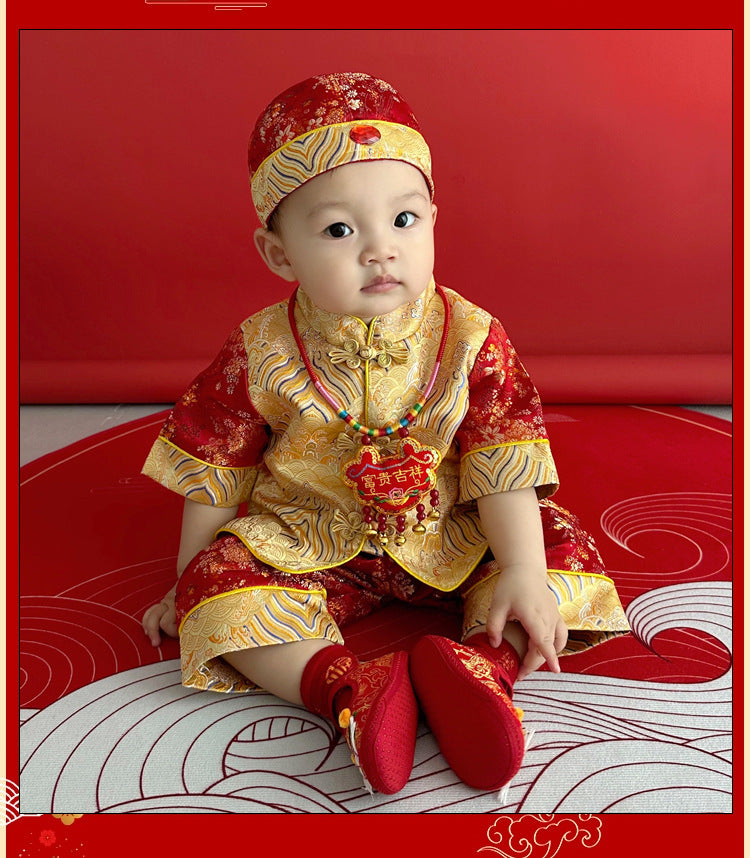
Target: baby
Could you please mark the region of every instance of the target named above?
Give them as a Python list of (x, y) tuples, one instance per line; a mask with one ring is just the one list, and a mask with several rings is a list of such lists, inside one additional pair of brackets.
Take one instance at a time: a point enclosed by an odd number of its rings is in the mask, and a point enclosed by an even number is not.
[[(229, 338), (211, 366), (199, 375), (173, 409), (149, 455), (143, 472), (185, 498), (176, 586), (142, 618), (146, 634), (158, 646), (161, 631), (180, 638), (183, 684), (221, 692), (243, 692), (259, 687), (334, 721), (345, 738), (368, 787), (388, 794), (400, 791), (411, 776), (420, 708), (452, 770), (467, 784), (481, 790), (499, 790), (521, 766), (525, 737), (512, 698), (514, 682), (544, 664), (559, 672), (558, 655), (593, 645), (628, 629), (620, 601), (591, 538), (571, 514), (547, 500), (558, 484), (537, 393), (498, 320), (433, 279), (435, 207), (430, 152), (407, 103), (391, 85), (361, 72), (313, 76), (285, 91), (264, 110), (248, 146), (252, 196), (262, 226), (254, 234), (256, 248), (270, 271), (296, 287), (289, 298), (249, 317)], [(361, 663), (345, 643), (340, 628), (393, 600), (463, 612), (462, 641), (427, 634), (411, 649)]]

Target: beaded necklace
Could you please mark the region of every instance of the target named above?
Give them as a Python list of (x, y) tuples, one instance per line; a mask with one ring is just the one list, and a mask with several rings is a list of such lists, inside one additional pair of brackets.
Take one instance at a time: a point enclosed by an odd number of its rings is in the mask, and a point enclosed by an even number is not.
[[(406, 512), (415, 508), (417, 523), (412, 529), (417, 533), (425, 533), (424, 519), (438, 519), (439, 495), (435, 470), (441, 459), (438, 451), (409, 437), (409, 426), (415, 421), (433, 390), (445, 351), (450, 321), (450, 306), (444, 290), (436, 283), (435, 288), (444, 305), (444, 320), (442, 334), (434, 367), (424, 391), (404, 416), (381, 427), (371, 428), (359, 422), (331, 396), (318, 377), (307, 355), (294, 318), (297, 290), (293, 293), (288, 305), (289, 324), (306, 370), (317, 391), (347, 425), (360, 435), (362, 447), (352, 460), (342, 466), (342, 479), (352, 488), (363, 509), (363, 518), (367, 526), (367, 536), (377, 536), (382, 546), (388, 543), (389, 515), (395, 515), (396, 545), (405, 543)], [(372, 439), (395, 435), (399, 436), (399, 453), (383, 458)], [(432, 511), (428, 514), (423, 502), (428, 492)]]

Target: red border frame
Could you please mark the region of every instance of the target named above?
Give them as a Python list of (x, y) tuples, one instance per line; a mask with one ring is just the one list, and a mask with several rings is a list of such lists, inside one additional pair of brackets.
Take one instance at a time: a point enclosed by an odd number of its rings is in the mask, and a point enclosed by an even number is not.
[[(253, 815), (249, 826), (245, 818), (197, 815), (198, 821), (211, 821), (206, 825), (189, 824), (183, 815), (94, 815), (81, 817), (68, 827), (52, 816), (22, 818), (8, 828), (8, 855), (67, 855), (83, 858), (111, 858), (143, 850), (149, 856), (168, 849), (170, 854), (215, 855), (224, 850), (242, 852), (246, 850), (285, 857), (299, 854), (314, 858), (329, 858), (333, 854), (355, 854), (360, 858), (382, 858), (385, 848), (392, 856), (448, 856), (458, 858), (480, 855), (526, 858), (577, 858), (601, 855), (610, 858), (631, 858), (635, 853), (647, 856), (672, 855), (689, 858), (719, 853), (724, 856), (741, 855), (739, 815), (607, 815), (582, 819), (576, 816), (514, 817), (526, 832), (540, 832), (538, 842), (524, 850), (498, 852), (487, 833), (499, 818), (499, 832), (508, 831), (504, 818), (481, 814), (418, 815), (414, 814), (386, 815)], [(40, 832), (53, 832), (56, 850), (39, 845)], [(549, 821), (554, 825), (550, 850), (543, 841)], [(576, 828), (595, 832), (588, 840)], [(569, 835), (561, 841), (561, 829)]]
[[(7, 11), (7, 278), (7, 471), (18, 462), (18, 430), (14, 412), (18, 402), (17, 184), (18, 32), (22, 29), (188, 29), (281, 28), (292, 19), (298, 28), (348, 28), (397, 21), (400, 28), (455, 27), (552, 28), (734, 29), (734, 196), (735, 345), (743, 335), (742, 291), (744, 206), (743, 61), (744, 57), (743, 6), (739, 1), (696, 4), (639, 0), (618, 6), (574, 0), (564, 3), (537, 2), (527, 14), (494, 3), (486, 10), (475, 8), (461, 20), (454, 5), (437, 12), (428, 0), (380, 1), (377, 6), (353, 12), (345, 5), (332, 6), (330, 12), (307, 0), (267, 0), (268, 6), (231, 12), (216, 11), (213, 4), (173, 0), (63, 0), (9, 1)], [(167, 815), (89, 815), (67, 825), (52, 816), (23, 817), (6, 828), (7, 855), (52, 855), (54, 851), (40, 845), (39, 833), (51, 831), (58, 842), (53, 854), (91, 858), (141, 850), (151, 855), (160, 850), (215, 853), (220, 850), (275, 849), (281, 855), (329, 856), (333, 852), (355, 852), (363, 858), (382, 855), (386, 838), (390, 854), (452, 855), (498, 854), (487, 835), (496, 815), (404, 815), (300, 816), (253, 815), (251, 829), (234, 817), (196, 817), (212, 825), (191, 825), (184, 814)], [(717, 852), (729, 856), (741, 854), (744, 787), (738, 763), (733, 815), (600, 815), (601, 835), (597, 842), (563, 841), (558, 852), (532, 846), (528, 856), (580, 855), (583, 847), (605, 851), (608, 857), (671, 854), (687, 858)], [(18, 495), (14, 481), (7, 479), (7, 671), (6, 778), (18, 782), (17, 600), (18, 592)], [(735, 724), (742, 724), (743, 637), (739, 621), (735, 625), (736, 660)], [(744, 372), (740, 361), (735, 361), (734, 384), (739, 408), (735, 408), (736, 438), (743, 438)], [(736, 522), (744, 522), (741, 487), (744, 459), (741, 443), (735, 443)], [(735, 557), (742, 557), (742, 525), (735, 529)], [(745, 605), (741, 576), (736, 576), (736, 605)], [(737, 730), (737, 760), (744, 759), (741, 731)], [(541, 830), (544, 824), (527, 816), (526, 823)]]

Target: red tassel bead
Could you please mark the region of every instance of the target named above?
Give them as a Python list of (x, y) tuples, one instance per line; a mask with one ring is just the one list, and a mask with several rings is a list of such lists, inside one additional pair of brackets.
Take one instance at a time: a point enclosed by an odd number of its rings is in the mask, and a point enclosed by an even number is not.
[(432, 521), (433, 520), (439, 519), (440, 515), (437, 509), (440, 503), (439, 490), (433, 489), (430, 493), (430, 504), (432, 508), (429, 517)]
[(384, 514), (379, 514), (378, 519), (378, 535), (380, 543), (383, 545), (387, 544), (388, 539), (386, 534), (387, 530), (387, 516)]
[(416, 515), (418, 523), (412, 528), (415, 533), (424, 533), (426, 530), (425, 526), (422, 523), (426, 516), (425, 508), (424, 504), (419, 503), (416, 508)]
[(373, 536), (377, 535), (377, 531), (373, 525), (373, 512), (371, 506), (364, 506), (362, 513), (364, 523), (368, 526), (365, 531), (367, 536)]

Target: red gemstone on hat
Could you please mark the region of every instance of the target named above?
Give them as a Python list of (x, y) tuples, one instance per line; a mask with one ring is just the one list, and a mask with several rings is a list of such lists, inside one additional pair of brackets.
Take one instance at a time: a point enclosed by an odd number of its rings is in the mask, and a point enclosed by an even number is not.
[(363, 145), (371, 145), (379, 141), (382, 135), (377, 128), (369, 125), (355, 125), (350, 131), (349, 136), (355, 143)]

